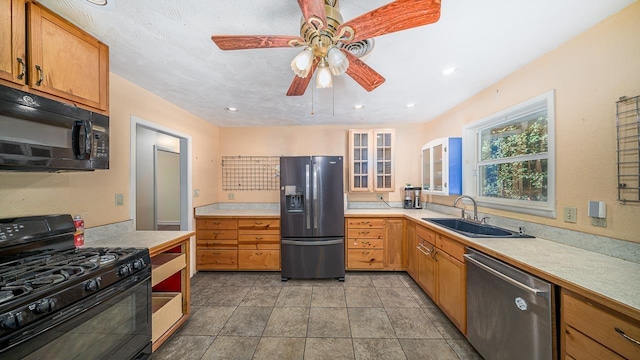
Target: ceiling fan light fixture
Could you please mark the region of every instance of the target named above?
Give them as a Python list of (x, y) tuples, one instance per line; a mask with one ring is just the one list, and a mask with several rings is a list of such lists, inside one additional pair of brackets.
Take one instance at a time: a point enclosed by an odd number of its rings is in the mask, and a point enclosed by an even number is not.
[(293, 59), (291, 63), (291, 68), (296, 75), (302, 78), (306, 78), (308, 75), (313, 63), (314, 55), (312, 49), (309, 47), (307, 47)]
[(331, 72), (334, 76), (338, 76), (344, 74), (349, 66), (349, 62), (347, 58), (341, 50), (334, 45), (330, 47), (327, 53), (327, 60), (329, 68)]
[(319, 65), (318, 64), (318, 69), (316, 73), (316, 88), (332, 88), (332, 74), (330, 69), (325, 58), (322, 58)]

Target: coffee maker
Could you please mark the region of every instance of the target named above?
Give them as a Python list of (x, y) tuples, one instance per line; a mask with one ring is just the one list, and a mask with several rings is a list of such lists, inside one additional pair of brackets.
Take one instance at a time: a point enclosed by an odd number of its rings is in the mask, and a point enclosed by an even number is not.
[(416, 209), (421, 209), (421, 188), (419, 187), (414, 187), (413, 190), (414, 194), (413, 195), (413, 208)]
[(404, 194), (403, 209), (421, 209), (421, 198), (420, 200), (421, 188), (417, 187), (406, 186), (403, 190), (404, 190)]

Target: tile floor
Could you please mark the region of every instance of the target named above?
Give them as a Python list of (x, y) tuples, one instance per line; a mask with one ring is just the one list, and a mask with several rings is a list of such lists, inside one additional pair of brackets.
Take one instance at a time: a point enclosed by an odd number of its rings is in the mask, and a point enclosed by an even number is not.
[(406, 273), (348, 272), (344, 283), (333, 280), (293, 280), (281, 282), (280, 273), (214, 272), (199, 272), (192, 279), (191, 297), (192, 315), (188, 322), (154, 353), (153, 359), (348, 359), (451, 359), (456, 360), (481, 359), (461, 334)]

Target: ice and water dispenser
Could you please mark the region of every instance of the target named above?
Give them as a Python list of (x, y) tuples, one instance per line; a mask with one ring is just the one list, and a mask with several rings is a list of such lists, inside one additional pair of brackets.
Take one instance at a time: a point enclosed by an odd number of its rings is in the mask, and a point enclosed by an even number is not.
[(302, 188), (292, 185), (288, 185), (284, 187), (285, 189), (285, 210), (290, 213), (299, 212), (303, 212), (304, 208), (305, 196)]

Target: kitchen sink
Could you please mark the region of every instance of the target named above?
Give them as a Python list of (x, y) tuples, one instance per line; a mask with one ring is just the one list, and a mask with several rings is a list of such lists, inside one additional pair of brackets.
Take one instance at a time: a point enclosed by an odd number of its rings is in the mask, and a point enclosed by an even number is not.
[(475, 222), (459, 218), (423, 218), (423, 220), (436, 224), (453, 231), (469, 237), (480, 238), (534, 238), (532, 236), (485, 224)]

